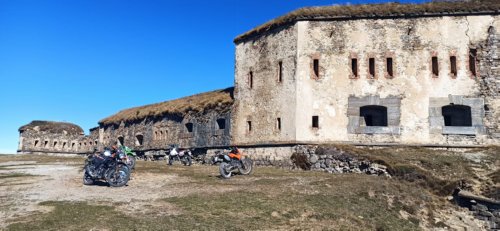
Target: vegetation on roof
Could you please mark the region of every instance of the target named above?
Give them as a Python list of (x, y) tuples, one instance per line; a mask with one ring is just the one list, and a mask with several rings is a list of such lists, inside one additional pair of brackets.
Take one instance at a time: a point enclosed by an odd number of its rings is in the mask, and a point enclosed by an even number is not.
[(246, 39), (257, 35), (294, 22), (302, 20), (342, 18), (347, 19), (351, 19), (371, 17), (406, 17), (423, 16), (437, 14), (455, 14), (468, 13), (491, 12), (500, 12), (500, 1), (496, 0), (471, 0), (469, 1), (443, 1), (420, 4), (404, 4), (396, 3), (374, 4), (340, 5), (317, 7), (308, 7), (299, 9), (272, 20), (249, 31), (236, 37), (234, 42), (238, 43)]
[(36, 131), (53, 133), (57, 134), (61, 134), (65, 132), (67, 132), (67, 134), (72, 134), (77, 135), (82, 134), (84, 133), (83, 129), (79, 126), (71, 123), (64, 122), (46, 121), (34, 120), (28, 124), (23, 126), (19, 128), (19, 132), (23, 132), (29, 130)]
[(233, 101), (233, 87), (224, 89), (194, 95), (169, 101), (137, 107), (123, 110), (109, 117), (103, 119), (98, 123), (102, 125), (116, 124), (120, 124), (122, 121), (125, 122), (141, 120), (147, 117), (155, 118), (170, 114), (171, 115), (176, 115), (183, 116), (188, 113), (202, 113), (208, 110), (229, 111)]

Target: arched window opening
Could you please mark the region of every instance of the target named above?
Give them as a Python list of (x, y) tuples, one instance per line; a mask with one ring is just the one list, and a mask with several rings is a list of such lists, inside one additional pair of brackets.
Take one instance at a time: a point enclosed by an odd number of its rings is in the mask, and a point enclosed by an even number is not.
[(124, 137), (120, 136), (119, 138), (118, 136), (118, 144), (122, 146), (123, 146), (125, 145), (124, 141)]
[(62, 148), (64, 148), (62, 149), (66, 148), (66, 142), (63, 142)]
[(56, 147), (58, 142), (56, 141), (53, 142), (53, 147)]
[(468, 126), (468, 127), (472, 126), (471, 106), (459, 105), (448, 105), (442, 107), (442, 114), (444, 118), (445, 126)]
[(217, 121), (218, 129), (225, 129), (226, 121), (224, 118), (221, 118), (216, 120)]
[(35, 140), (34, 143), (34, 147), (37, 147), (39, 142), (39, 140)]
[(193, 123), (186, 123), (185, 126), (187, 130), (189, 133), (193, 132)]
[(44, 148), (46, 148), (48, 144), (48, 141), (45, 141), (44, 144)]
[(143, 135), (136, 135), (136, 145), (138, 146), (142, 146), (143, 144)]
[(360, 116), (363, 117), (365, 122), (366, 126), (388, 126), (388, 123), (387, 108), (383, 106), (373, 105), (370, 105), (366, 106), (360, 107)]

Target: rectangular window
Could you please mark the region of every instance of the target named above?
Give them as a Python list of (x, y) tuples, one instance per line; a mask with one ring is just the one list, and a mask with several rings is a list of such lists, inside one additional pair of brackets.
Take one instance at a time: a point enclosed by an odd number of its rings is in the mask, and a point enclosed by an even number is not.
[(217, 124), (219, 130), (221, 130), (225, 129), (226, 121), (224, 118), (221, 118), (216, 120)]
[(251, 132), (252, 130), (252, 121), (247, 121), (247, 132)]
[(313, 62), (313, 68), (314, 74), (316, 78), (319, 78), (319, 59), (314, 59)]
[(433, 56), (432, 59), (432, 73), (434, 77), (438, 77), (439, 75), (438, 59), (436, 56)]
[(352, 74), (356, 79), (358, 76), (358, 62), (357, 58), (352, 58), (351, 61), (351, 68)]
[(390, 78), (394, 77), (393, 66), (393, 58), (389, 57), (387, 58), (386, 59), (386, 69), (388, 77)]
[(278, 131), (281, 130), (281, 118), (277, 118), (276, 123), (276, 128)]
[(251, 70), (248, 75), (248, 82), (250, 90), (252, 87), (253, 89), (253, 73)]
[(375, 59), (373, 58), (369, 58), (369, 70), (370, 78), (375, 78)]
[(278, 82), (282, 82), (282, 77), (283, 65), (282, 61), (279, 61), (278, 66)]
[(319, 116), (312, 116), (312, 127), (315, 128), (319, 128)]
[(457, 61), (456, 56), (450, 56), (450, 72), (453, 78), (456, 78), (457, 76)]
[(476, 72), (477, 52), (477, 49), (470, 49), (469, 52), (469, 69), (472, 75), (472, 76), (476, 77), (477, 73)]

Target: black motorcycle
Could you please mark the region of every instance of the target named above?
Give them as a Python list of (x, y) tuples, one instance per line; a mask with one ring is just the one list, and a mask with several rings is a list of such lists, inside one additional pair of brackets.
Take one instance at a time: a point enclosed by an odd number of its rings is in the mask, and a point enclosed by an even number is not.
[(220, 163), (219, 168), (220, 173), (222, 177), (227, 179), (230, 178), (233, 173), (239, 173), (243, 175), (250, 175), (253, 170), (253, 162), (250, 158), (243, 156), (239, 159), (229, 157), (229, 155), (220, 152), (216, 154), (212, 160), (212, 164), (216, 164)]
[(101, 155), (97, 155), (93, 154), (89, 155), (85, 162), (83, 180), (83, 185), (92, 185), (95, 181), (100, 180), (105, 180), (110, 186), (115, 187), (120, 187), (126, 185), (130, 177), (130, 172), (131, 170), (125, 162), (126, 156), (122, 153), (112, 155), (108, 149)]

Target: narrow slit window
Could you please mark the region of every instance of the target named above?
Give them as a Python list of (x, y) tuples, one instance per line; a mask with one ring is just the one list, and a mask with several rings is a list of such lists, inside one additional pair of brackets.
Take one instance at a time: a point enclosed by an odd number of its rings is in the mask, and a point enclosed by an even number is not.
[(352, 58), (351, 61), (351, 68), (352, 74), (356, 79), (358, 76), (358, 62), (357, 58)]
[(319, 78), (319, 59), (314, 59), (313, 62), (313, 68), (314, 74), (316, 78)]
[(450, 72), (453, 78), (456, 78), (457, 76), (457, 61), (456, 56), (450, 56)]
[(247, 132), (251, 132), (252, 130), (252, 121), (247, 121)]
[(477, 49), (470, 49), (469, 52), (469, 69), (471, 73), (475, 78), (477, 74), (476, 71), (477, 53)]
[(373, 58), (369, 58), (369, 70), (370, 78), (375, 78), (375, 59)]
[(315, 128), (319, 128), (319, 116), (312, 116), (312, 127)]
[(193, 132), (193, 123), (186, 123), (185, 126), (187, 130), (189, 133)]
[(34, 147), (38, 147), (38, 145), (39, 141), (37, 140), (35, 140)]
[(276, 123), (276, 128), (279, 132), (281, 129), (281, 118), (277, 118)]
[(249, 88), (253, 88), (253, 73), (251, 70), (248, 75), (248, 78)]
[(56, 140), (53, 144), (53, 147), (56, 147), (58, 142)]
[(433, 56), (432, 59), (432, 70), (433, 76), (437, 77), (438, 75), (439, 77), (439, 71), (438, 60), (437, 56)]
[(47, 147), (48, 143), (48, 141), (45, 141), (44, 143), (44, 147)]
[(386, 57), (386, 66), (387, 74), (389, 78), (393, 78), (394, 77), (393, 64), (393, 59), (392, 57), (388, 57), (387, 59)]
[(279, 61), (278, 66), (278, 82), (281, 83), (282, 81), (283, 69), (283, 65), (282, 61)]
[[(62, 146), (63, 149), (66, 148), (66, 142), (64, 142)], [(97, 143), (96, 142), (96, 144), (97, 144)]]

